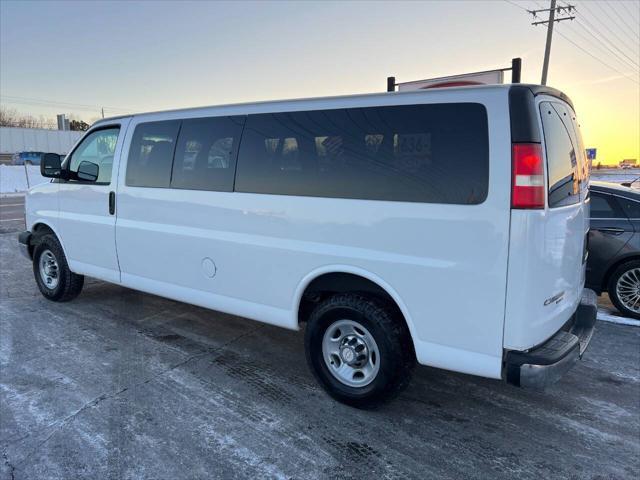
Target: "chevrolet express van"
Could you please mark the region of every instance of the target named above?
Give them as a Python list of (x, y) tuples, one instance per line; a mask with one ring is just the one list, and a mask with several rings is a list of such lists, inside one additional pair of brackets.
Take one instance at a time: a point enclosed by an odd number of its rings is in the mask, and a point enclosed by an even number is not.
[(18, 239), (31, 260), (39, 289), (48, 300), (69, 301), (80, 293), (85, 275), (157, 295), (291, 329), (304, 328), (308, 364), (321, 385), (336, 399), (360, 407), (389, 399), (407, 385), (415, 363), (497, 379), (526, 387), (543, 387), (558, 379), (585, 351), (594, 329), (596, 309), (594, 292), (583, 291), (589, 222), (588, 168), (572, 102), (556, 89), (518, 84), (456, 88), (219, 106), (133, 115), (101, 120), (92, 126), (64, 160), (49, 153), (41, 164), (42, 174), (54, 180), (30, 189), (26, 198), (26, 230)]

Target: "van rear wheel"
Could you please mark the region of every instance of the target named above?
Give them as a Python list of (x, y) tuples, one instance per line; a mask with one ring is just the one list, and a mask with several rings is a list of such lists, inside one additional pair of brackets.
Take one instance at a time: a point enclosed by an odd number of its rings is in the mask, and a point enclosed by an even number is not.
[(614, 271), (610, 278), (608, 288), (609, 297), (618, 310), (625, 315), (636, 319), (640, 319), (640, 260), (632, 260), (621, 265)]
[(60, 302), (69, 301), (77, 297), (83, 288), (84, 280), (84, 276), (73, 273), (69, 268), (62, 247), (57, 239), (54, 235), (48, 234), (39, 238), (34, 249), (33, 260), (33, 269), (35, 278), (39, 289), (43, 296), (49, 300)]
[(356, 294), (337, 294), (320, 303), (310, 315), (305, 334), (306, 357), (313, 374), (326, 391), (334, 398), (344, 403), (357, 407), (371, 407), (395, 397), (408, 385), (415, 362), (410, 336), (404, 321), (391, 308), (375, 299)]

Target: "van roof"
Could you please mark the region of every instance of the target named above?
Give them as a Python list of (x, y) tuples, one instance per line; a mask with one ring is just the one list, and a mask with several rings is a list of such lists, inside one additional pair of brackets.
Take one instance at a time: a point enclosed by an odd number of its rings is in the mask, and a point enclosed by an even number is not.
[(361, 94), (300, 98), (237, 103), (191, 107), (176, 109), (142, 112), (132, 114), (109, 117), (96, 121), (92, 126), (98, 125), (122, 118), (127, 118), (145, 115), (183, 112), (188, 114), (213, 108), (221, 108), (244, 107), (273, 105), (274, 107), (282, 104), (314, 102), (319, 103), (334, 100), (343, 100), (357, 98), (386, 98), (390, 95), (406, 96), (411, 95), (427, 95), (431, 96), (454, 91), (485, 90), (495, 90), (528, 89), (535, 96), (544, 94), (559, 98), (573, 106), (568, 96), (559, 90), (546, 86), (531, 84), (494, 84), (490, 85), (477, 85), (453, 87), (445, 87), (399, 92), (381, 92)]

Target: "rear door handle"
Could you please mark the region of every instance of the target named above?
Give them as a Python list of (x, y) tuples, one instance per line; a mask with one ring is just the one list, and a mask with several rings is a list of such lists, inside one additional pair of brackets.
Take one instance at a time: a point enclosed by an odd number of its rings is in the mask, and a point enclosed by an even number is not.
[(110, 191), (109, 194), (109, 213), (110, 215), (114, 215), (115, 213), (115, 193), (114, 191)]
[(624, 233), (625, 230), (621, 228), (611, 227), (603, 227), (599, 228), (596, 228), (596, 230), (601, 231), (601, 232), (615, 235), (619, 235), (623, 233)]

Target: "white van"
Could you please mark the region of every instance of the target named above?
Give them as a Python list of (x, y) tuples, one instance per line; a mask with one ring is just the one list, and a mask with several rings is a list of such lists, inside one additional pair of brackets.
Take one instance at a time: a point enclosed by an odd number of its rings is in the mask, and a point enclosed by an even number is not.
[(220, 106), (134, 115), (102, 120), (93, 125), (63, 162), (51, 153), (42, 161), (41, 173), (54, 181), (30, 189), (26, 199), (27, 230), (18, 238), (33, 265), (36, 282), (46, 299), (68, 301), (80, 293), (86, 275), (165, 297), (291, 329), (306, 324), (305, 344), (309, 366), (323, 387), (337, 399), (359, 407), (390, 398), (406, 386), (415, 363), (507, 381), (520, 386), (543, 387), (556, 379), (584, 353), (595, 324), (595, 295), (583, 293), (588, 225), (588, 168), (572, 104), (563, 93), (541, 86), (496, 85)]

